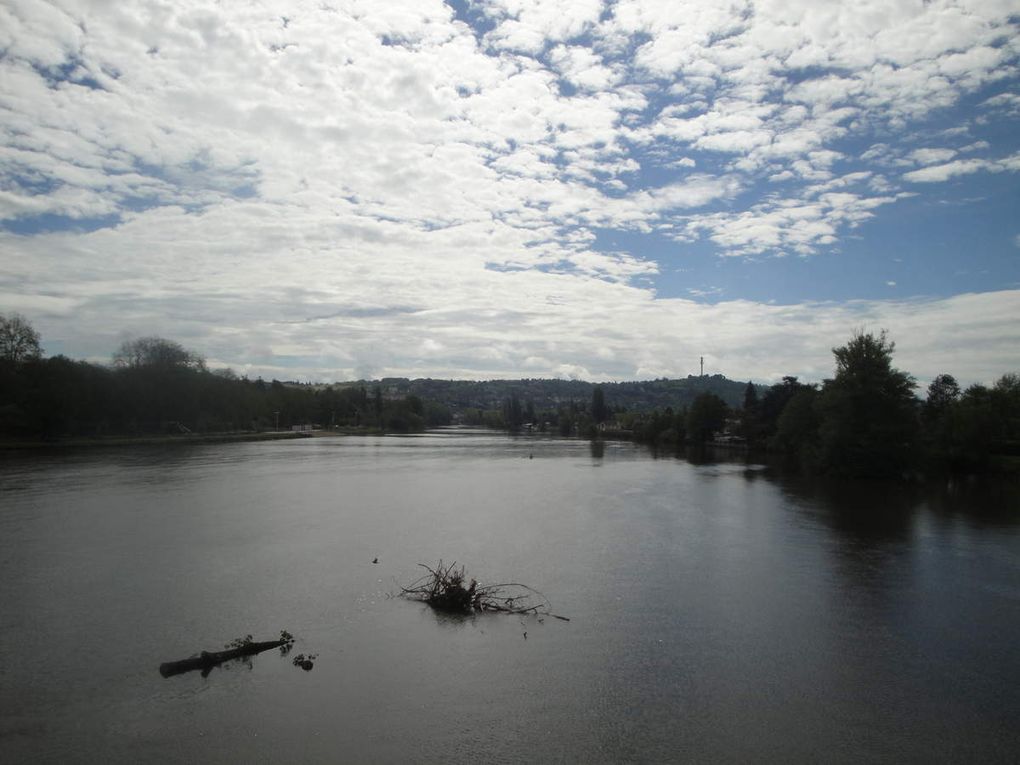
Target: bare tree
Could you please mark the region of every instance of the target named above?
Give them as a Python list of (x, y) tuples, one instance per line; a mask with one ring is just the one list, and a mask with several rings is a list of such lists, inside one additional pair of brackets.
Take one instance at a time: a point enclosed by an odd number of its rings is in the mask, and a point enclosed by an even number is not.
[(154, 336), (125, 341), (113, 356), (114, 364), (119, 367), (161, 367), (165, 368), (178, 367), (186, 367), (196, 369), (204, 369), (206, 361), (198, 354), (186, 349), (177, 342)]
[(40, 346), (40, 336), (25, 317), (17, 313), (13, 313), (8, 315), (0, 314), (0, 358), (17, 363), (30, 359), (39, 358), (42, 354)]

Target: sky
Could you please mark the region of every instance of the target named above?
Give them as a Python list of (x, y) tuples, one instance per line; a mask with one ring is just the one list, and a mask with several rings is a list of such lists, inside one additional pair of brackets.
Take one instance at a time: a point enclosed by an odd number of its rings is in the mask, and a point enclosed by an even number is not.
[(3, 0), (0, 14), (0, 313), (21, 312), (40, 332), (45, 352), (106, 363), (124, 340), (154, 335), (172, 339), (241, 375), (326, 382), (392, 376), (477, 379), (558, 377), (604, 381), (682, 377), (704, 371), (768, 384), (787, 374), (817, 382), (833, 373), (832, 350), (858, 330), (885, 331), (896, 346), (894, 364), (924, 382), (946, 371), (969, 385), (1020, 370), (1020, 9), (1015, 0), (760, 0), (589, 0), (210, 2), (195, 0)]

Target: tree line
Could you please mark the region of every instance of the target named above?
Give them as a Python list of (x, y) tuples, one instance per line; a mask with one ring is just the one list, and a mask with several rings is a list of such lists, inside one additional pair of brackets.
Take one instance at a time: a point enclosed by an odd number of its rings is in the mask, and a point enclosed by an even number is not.
[(924, 399), (916, 396), (917, 380), (891, 364), (895, 347), (884, 331), (877, 334), (857, 331), (845, 345), (834, 349), (835, 374), (818, 385), (801, 383), (793, 375), (766, 389), (746, 382), (742, 403), (733, 406), (707, 385), (687, 403), (650, 409), (631, 409), (610, 402), (605, 392), (612, 386), (593, 385), (589, 403), (576, 400), (543, 409), (511, 393), (499, 408), (465, 410), (467, 423), (516, 431), (527, 429), (591, 438), (607, 435), (672, 448), (724, 443), (770, 454), (806, 472), (846, 477), (891, 477), (977, 472), (993, 469), (1020, 470), (1020, 375), (1005, 374), (990, 387), (978, 384), (962, 389), (951, 374), (940, 374), (929, 384)]
[[(809, 472), (851, 476), (900, 476), (912, 473), (975, 472), (1020, 458), (1020, 376), (1006, 373), (990, 387), (974, 384), (963, 391), (951, 374), (939, 374), (919, 399), (915, 378), (891, 365), (895, 346), (885, 335), (857, 331), (845, 345), (834, 349), (835, 374), (818, 385), (802, 383), (791, 376), (768, 388), (726, 380), (720, 376), (643, 384), (552, 384), (548, 381), (424, 381), (390, 380), (317, 386), (239, 377), (229, 370), (210, 371), (200, 355), (171, 340), (151, 336), (122, 343), (106, 366), (61, 357), (43, 358), (38, 334), (23, 316), (0, 314), (0, 438), (33, 439), (192, 432), (197, 433), (283, 429), (303, 425), (387, 432), (411, 432), (454, 422), (513, 431), (534, 430), (594, 438), (607, 434), (662, 446), (696, 445), (723, 440), (775, 454)], [(639, 392), (649, 387), (657, 397), (667, 390), (682, 391), (676, 406), (640, 408)], [(424, 389), (478, 403), (485, 396), (485, 406), (450, 405), (409, 392)], [(518, 394), (528, 390), (543, 393), (539, 404)], [(743, 386), (743, 402), (734, 403), (734, 385)], [(590, 392), (590, 399), (560, 396), (566, 392)], [(490, 401), (495, 390), (505, 395), (494, 407)], [(630, 407), (613, 400), (622, 391)]]
[(914, 394), (918, 384), (911, 375), (892, 366), (894, 346), (884, 331), (877, 334), (857, 331), (845, 345), (834, 349), (835, 375), (818, 385), (802, 383), (790, 375), (760, 395), (756, 386), (748, 382), (741, 407), (729, 407), (719, 397), (705, 391), (689, 406), (675, 412), (669, 408), (621, 419), (636, 440), (659, 444), (702, 444), (723, 434), (727, 440), (781, 456), (785, 461), (811, 473), (855, 477), (894, 477), (907, 475), (975, 472), (1020, 465), (1020, 376), (1009, 372), (989, 387), (975, 383), (963, 391), (952, 374), (939, 374), (929, 385), (923, 399)]
[(229, 370), (210, 371), (201, 356), (174, 341), (153, 336), (123, 342), (106, 366), (62, 357), (43, 358), (37, 333), (23, 317), (0, 315), (0, 437), (25, 440), (192, 433), (213, 433), (285, 429), (314, 423), (323, 427), (392, 432), (413, 432), (451, 422), (449, 409), (415, 396), (395, 396), (375, 385), (314, 386), (241, 378)]
[[(455, 411), (478, 410), (499, 413), (511, 398), (517, 398), (525, 409), (530, 405), (535, 413), (555, 413), (577, 401), (588, 408), (596, 387), (602, 389), (605, 397), (614, 407), (632, 411), (642, 411), (667, 407), (689, 406), (698, 394), (705, 391), (713, 392), (733, 407), (739, 406), (744, 392), (744, 383), (728, 379), (720, 374), (707, 374), (702, 376), (690, 375), (685, 378), (596, 383), (582, 380), (529, 378), (521, 379), (461, 380), (386, 378), (380, 381), (383, 387), (396, 393), (417, 395), (423, 399), (441, 402)], [(526, 422), (535, 421), (525, 413)]]

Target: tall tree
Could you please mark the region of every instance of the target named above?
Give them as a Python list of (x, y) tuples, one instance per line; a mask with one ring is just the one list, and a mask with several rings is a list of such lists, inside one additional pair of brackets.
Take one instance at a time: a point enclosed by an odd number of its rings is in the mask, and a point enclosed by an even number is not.
[(712, 393), (705, 392), (698, 395), (693, 402), (688, 412), (686, 420), (686, 431), (688, 439), (700, 443), (710, 440), (714, 435), (724, 427), (728, 409), (726, 403), (718, 396)]
[(17, 363), (41, 357), (40, 336), (25, 317), (17, 313), (10, 314), (0, 314), (0, 359)]
[(776, 430), (769, 443), (770, 447), (782, 453), (794, 463), (799, 462), (804, 469), (813, 470), (817, 468), (818, 434), (818, 423), (817, 401), (820, 394), (814, 387), (805, 385), (800, 388), (785, 405), (777, 421)]
[(596, 385), (593, 389), (592, 395), (591, 414), (593, 419), (596, 424), (600, 424), (604, 422), (608, 419), (608, 410), (606, 406), (604, 395), (604, 391), (601, 385)]
[(930, 450), (947, 451), (946, 445), (952, 438), (953, 416), (961, 397), (961, 389), (953, 376), (948, 374), (939, 374), (928, 386), (926, 399), (921, 410), (925, 431), (924, 436)]
[(515, 394), (511, 394), (511, 396), (504, 401), (503, 410), (503, 417), (504, 423), (508, 430), (515, 432), (519, 431), (523, 425), (524, 419), (523, 408), (519, 399)]
[(758, 404), (758, 397), (756, 387), (753, 383), (749, 381), (745, 389), (743, 407), (745, 411), (752, 410), (756, 408)]
[(794, 396), (806, 388), (813, 387), (799, 382), (796, 376), (784, 376), (781, 383), (771, 386), (759, 401), (758, 408), (758, 441), (765, 441), (774, 436), (778, 429), (778, 422), (785, 408)]
[(741, 413), (741, 431), (748, 444), (755, 446), (761, 441), (761, 420), (759, 410), (760, 406), (756, 386), (749, 381), (745, 389), (743, 405)]
[(916, 402), (913, 393), (915, 382), (911, 376), (892, 367), (892, 356), (895, 346), (883, 331), (878, 335), (857, 331), (846, 345), (833, 349), (836, 362), (836, 375), (825, 382), (817, 406), (820, 422), (819, 428), (820, 468), (835, 474), (863, 476), (892, 476), (901, 473), (912, 461), (918, 428)]
[(996, 438), (1001, 449), (1012, 450), (1013, 454), (1020, 453), (1020, 375), (1013, 373), (1007, 373), (995, 382), (991, 391), (992, 404), (997, 422)]
[(940, 374), (932, 381), (927, 390), (926, 408), (936, 411), (942, 410), (960, 398), (961, 390), (955, 378), (949, 374)]

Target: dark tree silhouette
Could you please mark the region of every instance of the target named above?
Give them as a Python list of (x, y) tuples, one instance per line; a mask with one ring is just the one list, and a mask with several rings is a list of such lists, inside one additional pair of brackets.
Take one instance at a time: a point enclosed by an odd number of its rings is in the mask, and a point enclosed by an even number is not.
[(878, 336), (858, 330), (845, 346), (833, 349), (836, 362), (836, 377), (825, 382), (817, 406), (820, 423), (819, 427), (820, 469), (829, 473), (856, 476), (895, 476), (908, 468), (915, 455), (914, 447), (918, 429), (916, 402), (912, 392), (916, 384), (911, 376), (892, 367), (893, 342), (888, 341), (884, 330)]
[(940, 410), (958, 400), (961, 394), (961, 390), (955, 378), (948, 374), (939, 374), (928, 387), (926, 405), (933, 409)]
[(503, 410), (503, 420), (506, 428), (512, 432), (516, 432), (520, 430), (524, 422), (524, 411), (519, 398), (515, 395), (512, 395), (504, 401)]
[(604, 391), (601, 385), (596, 385), (593, 389), (592, 395), (591, 414), (593, 419), (596, 424), (600, 424), (606, 421), (609, 413), (605, 402)]
[(756, 409), (758, 405), (758, 397), (756, 387), (753, 383), (749, 381), (745, 389), (743, 407), (745, 411)]
[(159, 367), (166, 368), (179, 367), (183, 368), (204, 369), (205, 361), (199, 354), (188, 350), (175, 341), (153, 336), (124, 341), (113, 356), (115, 366), (123, 368)]
[(783, 376), (782, 382), (770, 387), (759, 401), (757, 409), (757, 427), (754, 433), (748, 436), (752, 443), (766, 443), (777, 434), (778, 427), (778, 421), (785, 408), (795, 395), (805, 389), (814, 387), (798, 382), (798, 378), (794, 376)]
[(686, 433), (689, 440), (699, 443), (703, 443), (709, 440), (724, 427), (728, 409), (726, 403), (718, 396), (712, 393), (705, 392), (698, 395), (694, 400), (687, 414)]
[(798, 461), (805, 469), (813, 469), (817, 467), (819, 417), (817, 410), (817, 402), (820, 394), (813, 386), (802, 386), (788, 401), (778, 419), (775, 433), (771, 441), (771, 447)]
[(742, 410), (740, 414), (741, 432), (747, 443), (753, 446), (758, 445), (761, 439), (761, 419), (759, 410), (760, 405), (756, 387), (750, 380), (746, 385)]
[(40, 345), (40, 336), (25, 317), (17, 313), (0, 314), (0, 359), (16, 363), (38, 358), (42, 355)]
[(932, 381), (927, 390), (927, 397), (922, 407), (922, 415), (926, 429), (926, 435), (930, 446), (940, 449), (948, 443), (953, 437), (951, 433), (953, 426), (953, 412), (962, 395), (960, 387), (954, 377), (948, 374), (940, 374)]

